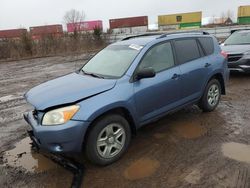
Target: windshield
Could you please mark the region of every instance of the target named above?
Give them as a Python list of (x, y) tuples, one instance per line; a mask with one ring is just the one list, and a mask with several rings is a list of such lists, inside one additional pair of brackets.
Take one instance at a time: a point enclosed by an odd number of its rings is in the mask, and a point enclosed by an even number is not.
[(142, 48), (143, 47), (139, 46), (138, 45), (136, 49), (134, 45), (127, 46), (129, 45), (110, 45), (101, 51), (90, 60), (82, 69), (83, 72), (87, 74), (92, 74), (98, 75), (104, 78), (118, 78), (122, 76), (127, 70), (135, 58)]
[(235, 45), (246, 44), (250, 44), (250, 32), (236, 32), (234, 33), (227, 39), (226, 40), (224, 43), (226, 45)]

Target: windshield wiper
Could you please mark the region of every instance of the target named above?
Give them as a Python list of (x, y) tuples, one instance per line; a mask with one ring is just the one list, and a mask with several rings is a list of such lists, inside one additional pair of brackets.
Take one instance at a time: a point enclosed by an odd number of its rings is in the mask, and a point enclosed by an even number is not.
[(83, 70), (81, 70), (85, 75), (89, 75), (93, 77), (100, 78), (104, 79), (104, 77), (94, 73), (90, 73)]

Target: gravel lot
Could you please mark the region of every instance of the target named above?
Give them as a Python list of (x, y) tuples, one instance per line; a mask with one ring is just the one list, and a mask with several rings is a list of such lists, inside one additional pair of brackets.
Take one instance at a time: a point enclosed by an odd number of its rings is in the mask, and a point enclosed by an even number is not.
[[(89, 164), (85, 164), (86, 168), (83, 184), (84, 187), (229, 187), (246, 188), (250, 187), (250, 75), (232, 74), (227, 89), (227, 95), (223, 97), (216, 111), (209, 113), (203, 113), (195, 105), (169, 115), (157, 122), (144, 127), (139, 131), (137, 136), (133, 139), (128, 151), (121, 160), (112, 165), (100, 168)], [(72, 180), (72, 174), (41, 155), (30, 150), (30, 141), (26, 133), (28, 126), (22, 118), (22, 113), (32, 108), (23, 100), (23, 94), (32, 87), (50, 79), (72, 72), (83, 64), (85, 55), (77, 57), (52, 57), (0, 63), (0, 187), (69, 187)], [(74, 156), (81, 162), (85, 163), (81, 156)]]

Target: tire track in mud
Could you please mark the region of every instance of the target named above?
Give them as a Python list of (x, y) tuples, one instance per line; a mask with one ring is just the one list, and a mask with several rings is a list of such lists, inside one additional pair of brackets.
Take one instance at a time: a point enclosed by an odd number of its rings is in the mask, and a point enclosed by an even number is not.
[[(79, 59), (79, 55), (75, 57), (59, 57), (41, 58), (26, 60), (7, 62), (1, 62), (0, 66), (0, 129), (1, 134), (0, 135), (0, 145), (6, 148), (11, 146), (13, 140), (18, 139), (24, 134), (25, 134), (27, 126), (23, 120), (23, 113), (28, 110), (31, 110), (32, 108), (25, 100), (23, 96), (29, 89), (44, 82), (49, 80), (72, 72), (80, 67), (83, 62), (79, 61), (74, 63), (74, 59)], [(18, 130), (18, 135), (13, 133)]]
[(249, 175), (249, 168), (245, 167), (246, 168), (242, 168), (238, 170), (238, 175), (235, 187), (238, 188), (249, 188), (250, 184), (249, 183), (250, 178)]
[(21, 93), (14, 95), (9, 95), (1, 97), (0, 98), (0, 115), (1, 113), (0, 119), (0, 123), (1, 127), (4, 127), (6, 123), (12, 122), (15, 121), (22, 119), (23, 110), (25, 110), (28, 108), (25, 106), (28, 106), (23, 97)]
[[(243, 163), (224, 157), (221, 148), (221, 144), (229, 142), (233, 142), (249, 144), (250, 128), (250, 112), (249, 108), (250, 102), (250, 88), (249, 83), (250, 77), (244, 76), (236, 76), (231, 79), (228, 89), (228, 96), (222, 98), (222, 100), (216, 111), (211, 113), (203, 113), (196, 107), (191, 107), (170, 115), (163, 119), (146, 127), (139, 131), (137, 136), (132, 142), (127, 153), (116, 163), (110, 166), (103, 168), (97, 168), (89, 165), (84, 180), (84, 186), (89, 187), (200, 187), (227, 187), (246, 188), (250, 187), (250, 168), (248, 164)], [(75, 63), (68, 63), (70, 58), (55, 57), (51, 58), (44, 58), (32, 60), (6, 63), (0, 63), (0, 85), (5, 84), (0, 89), (0, 101), (3, 96), (15, 95), (11, 100), (3, 100), (0, 104), (0, 117), (5, 116), (0, 122), (0, 153), (10, 147), (17, 140), (24, 136), (27, 126), (20, 115), (21, 113), (29, 108), (22, 96), (28, 89), (42, 82), (73, 71), (76, 67)], [(4, 177), (9, 178), (10, 186), (23, 185), (30, 187), (42, 186), (45, 179), (48, 186), (54, 185), (54, 178), (59, 182), (66, 175), (53, 170), (53, 179), (51, 171), (43, 174), (32, 174), (32, 182), (26, 178), (26, 174), (21, 174), (11, 171), (12, 177), (6, 176)], [(132, 164), (143, 158), (148, 158), (151, 160), (159, 162), (159, 166), (155, 172), (149, 177), (138, 180), (130, 181), (123, 177), (124, 170)], [(188, 123), (196, 123), (207, 131), (198, 137), (192, 139), (186, 138), (176, 132), (173, 126)], [(188, 129), (188, 125), (181, 128)], [(139, 169), (134, 170), (143, 170), (143, 166)], [(78, 65), (82, 64), (79, 60)]]

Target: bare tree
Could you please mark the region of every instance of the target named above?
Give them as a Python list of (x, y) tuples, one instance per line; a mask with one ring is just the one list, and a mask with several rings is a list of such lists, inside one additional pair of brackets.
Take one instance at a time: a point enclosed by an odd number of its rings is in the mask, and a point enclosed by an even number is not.
[(83, 11), (79, 11), (74, 9), (70, 9), (72, 10), (67, 11), (64, 16), (64, 21), (67, 25), (69, 23), (73, 23), (82, 22), (83, 21), (85, 17), (85, 13)]
[(218, 22), (217, 23), (221, 24), (225, 24), (225, 22), (227, 22), (229, 20), (233, 20), (233, 15), (234, 17), (233, 12), (232, 10), (227, 10), (226, 12), (222, 12), (220, 17), (218, 18)]
[(221, 16), (219, 20), (220, 25), (221, 24), (224, 23), (227, 18), (226, 19), (226, 15), (224, 11), (223, 13), (222, 11)]
[(227, 18), (230, 18), (232, 21), (234, 17), (234, 14), (232, 10), (228, 10), (226, 14)]
[[(64, 23), (65, 21), (66, 25), (68, 24), (72, 24), (71, 26), (73, 30), (73, 33), (74, 39), (78, 40), (79, 34), (80, 29), (81, 25), (79, 22), (83, 22), (85, 17), (85, 13), (83, 11), (79, 11), (74, 9), (70, 9), (72, 10), (67, 11), (64, 16)], [(78, 23), (80, 24), (77, 24)]]
[(212, 16), (209, 21), (210, 24), (215, 24), (215, 15), (212, 15)]

